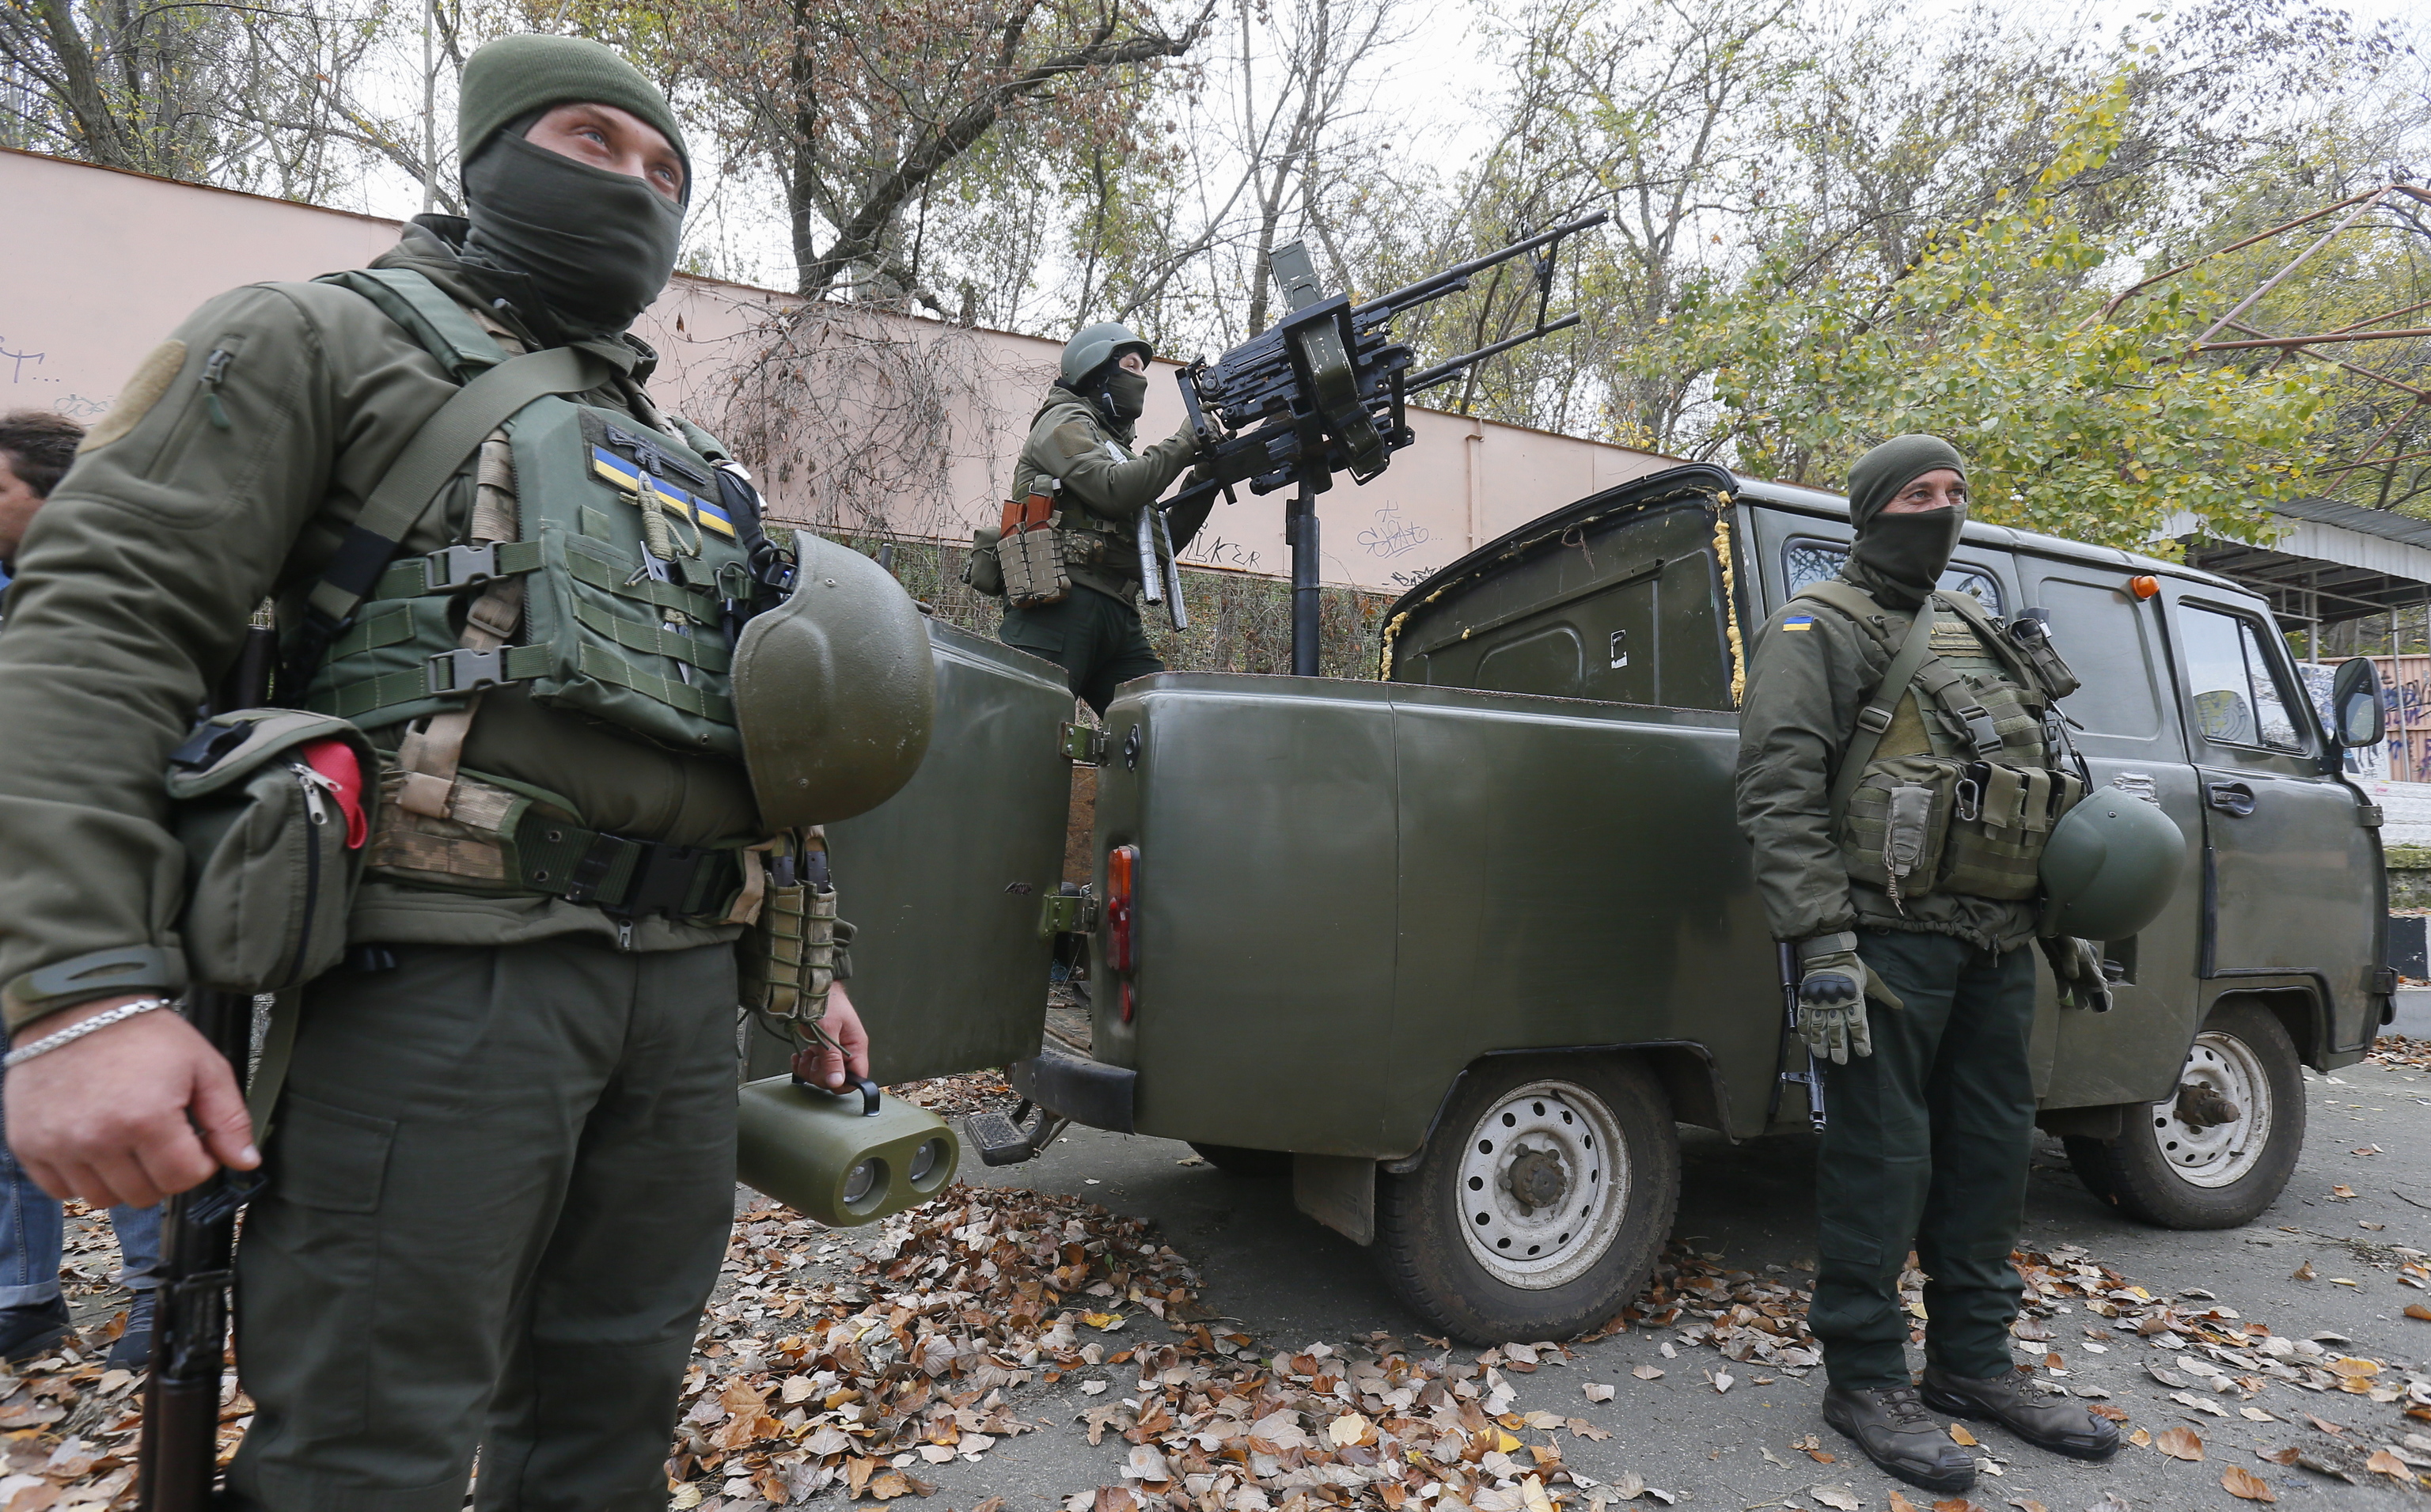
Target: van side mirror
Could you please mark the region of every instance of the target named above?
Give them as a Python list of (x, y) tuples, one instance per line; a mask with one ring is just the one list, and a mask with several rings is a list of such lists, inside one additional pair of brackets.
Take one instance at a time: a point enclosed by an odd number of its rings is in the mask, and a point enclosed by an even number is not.
[(2356, 656), (2342, 663), (2335, 672), (2330, 705), (2334, 725), (2331, 732), (2334, 746), (2347, 749), (2372, 746), (2384, 740), (2386, 717), (2382, 683), (2375, 664), (2370, 657)]

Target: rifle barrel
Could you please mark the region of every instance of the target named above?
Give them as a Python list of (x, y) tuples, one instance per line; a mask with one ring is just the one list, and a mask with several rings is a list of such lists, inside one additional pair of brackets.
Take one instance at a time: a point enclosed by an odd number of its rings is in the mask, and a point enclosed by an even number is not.
[(1437, 364), (1412, 375), (1405, 380), (1404, 393), (1413, 395), (1450, 380), (1470, 365), (1534, 340), (1577, 326), (1584, 317), (1575, 312), (1548, 324), (1532, 328)]
[(1482, 257), (1438, 272), (1407, 286), (1355, 307), (1354, 316), (1389, 312), (1437, 297), (1460, 285), (1469, 276), (1575, 233), (1606, 223), (1609, 212), (1599, 210), (1561, 225)]

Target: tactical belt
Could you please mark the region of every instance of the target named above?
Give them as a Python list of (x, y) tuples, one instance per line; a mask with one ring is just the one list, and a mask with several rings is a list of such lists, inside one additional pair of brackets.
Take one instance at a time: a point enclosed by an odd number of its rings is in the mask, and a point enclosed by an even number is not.
[(612, 917), (630, 918), (658, 914), (676, 918), (721, 917), (743, 881), (740, 849), (701, 848), (634, 840), (553, 819), (527, 815), (516, 831), (515, 849), (524, 883), (535, 891), (595, 907)]

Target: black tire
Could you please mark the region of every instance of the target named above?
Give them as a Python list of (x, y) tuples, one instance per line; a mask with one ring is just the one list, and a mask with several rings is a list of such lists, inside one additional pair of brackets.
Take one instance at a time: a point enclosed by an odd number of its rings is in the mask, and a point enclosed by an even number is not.
[(1287, 1152), (1194, 1141), (1188, 1141), (1190, 1148), (1225, 1175), (1243, 1179), (1272, 1179), (1290, 1175), (1291, 1155)]
[[(1480, 1344), (1566, 1338), (1608, 1319), (1643, 1288), (1670, 1232), (1682, 1180), (1678, 1133), (1660, 1080), (1634, 1058), (1544, 1055), (1491, 1058), (1471, 1067), (1448, 1104), (1415, 1172), (1378, 1175), (1376, 1252), (1387, 1283), (1403, 1303), (1446, 1334)], [(1589, 1226), (1575, 1235), (1561, 1228), (1565, 1217)], [(1503, 1143), (1494, 1125), (1517, 1130)]]
[(2303, 1151), (2307, 1112), (2298, 1051), (2278, 1017), (2251, 1000), (2230, 1000), (2216, 1006), (2200, 1030), (2179, 1086), (2210, 1086), (2238, 1107), (2236, 1119), (2205, 1127), (2180, 1117), (2180, 1096), (2124, 1108), (2122, 1137), (2115, 1141), (2072, 1137), (2065, 1141), (2071, 1163), (2087, 1188), (2134, 1218), (2178, 1231), (2243, 1226), (2263, 1213), (2283, 1190)]

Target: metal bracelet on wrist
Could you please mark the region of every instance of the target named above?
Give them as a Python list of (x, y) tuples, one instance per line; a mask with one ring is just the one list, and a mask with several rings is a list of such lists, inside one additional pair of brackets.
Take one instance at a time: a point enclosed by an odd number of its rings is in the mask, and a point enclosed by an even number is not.
[(174, 1005), (173, 1000), (158, 997), (138, 999), (99, 1014), (17, 1049), (11, 1049), (0, 1062), (0, 1068), (13, 1068), (26, 1061), (63, 1047), (93, 1033), (140, 1015)]

